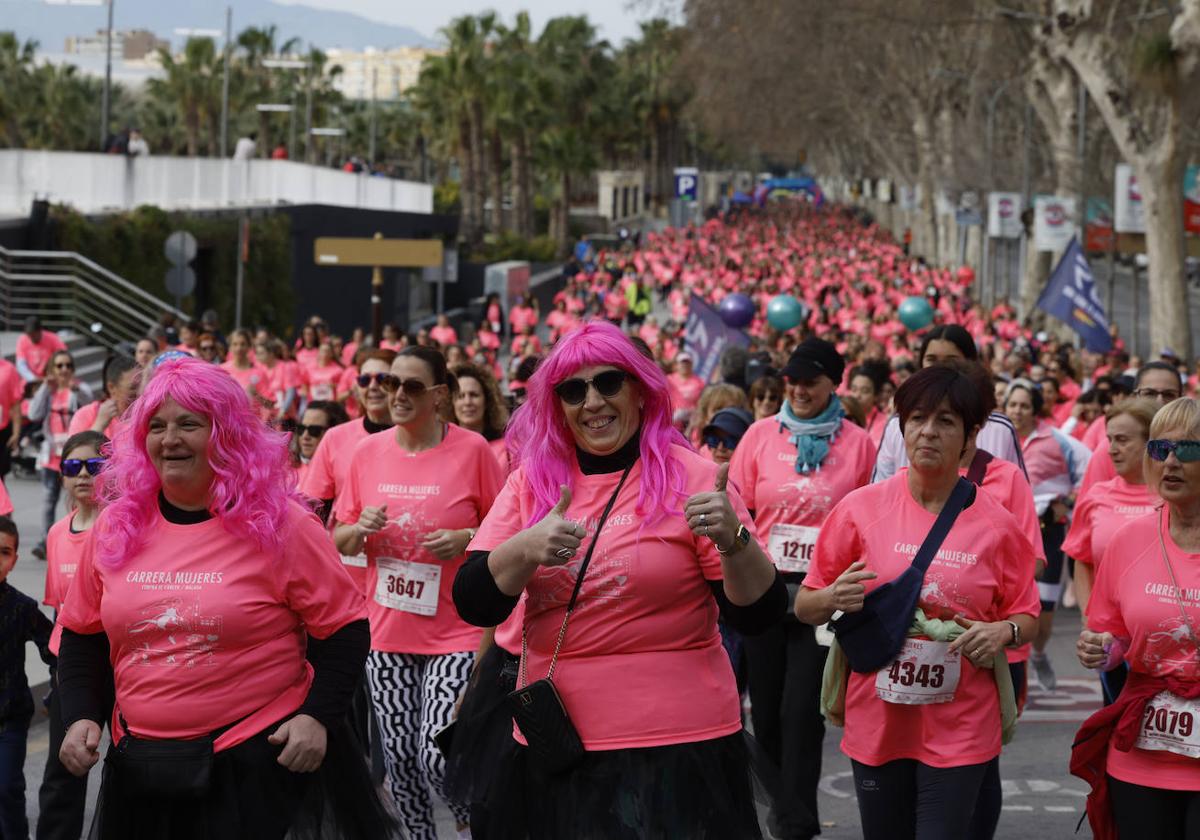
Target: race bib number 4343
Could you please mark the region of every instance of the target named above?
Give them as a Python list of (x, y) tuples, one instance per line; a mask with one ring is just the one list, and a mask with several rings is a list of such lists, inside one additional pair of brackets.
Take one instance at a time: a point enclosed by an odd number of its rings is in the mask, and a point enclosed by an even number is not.
[(876, 695), (885, 702), (908, 705), (932, 704), (952, 701), (961, 675), (961, 653), (949, 650), (950, 643), (908, 638), (894, 661), (876, 673)]
[(420, 563), (389, 558), (377, 558), (378, 574), (374, 601), (385, 607), (423, 616), (434, 616), (437, 612), (441, 573), (441, 565)]
[(1135, 746), (1140, 749), (1166, 751), (1190, 758), (1200, 758), (1200, 699), (1187, 699), (1179, 697), (1167, 691), (1163, 691), (1147, 702), (1143, 714), (1141, 731)]

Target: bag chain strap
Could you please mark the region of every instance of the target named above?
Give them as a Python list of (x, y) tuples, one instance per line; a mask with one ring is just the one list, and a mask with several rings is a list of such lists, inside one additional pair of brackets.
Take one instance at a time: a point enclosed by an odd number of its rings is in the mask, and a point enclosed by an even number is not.
[[(588, 549), (576, 580), (573, 592), (562, 622), (550, 663), (546, 679), (552, 679), (557, 663), (559, 653), (564, 642), (569, 620), (575, 609), (577, 599), (581, 589), (583, 577), (588, 567), (594, 548), (611, 510), (632, 468), (631, 464), (623, 473), (601, 516), (596, 532)], [(527, 683), (527, 665), (528, 657), (527, 630), (522, 628), (522, 649), (518, 683), (518, 687), (523, 688)]]

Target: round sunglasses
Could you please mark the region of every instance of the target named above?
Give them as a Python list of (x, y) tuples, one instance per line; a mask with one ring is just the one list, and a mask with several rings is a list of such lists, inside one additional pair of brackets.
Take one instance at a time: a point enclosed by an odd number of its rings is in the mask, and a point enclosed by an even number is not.
[(314, 438), (319, 438), (328, 430), (328, 426), (314, 424), (310, 425), (298, 424), (294, 427), (296, 436), (302, 436), (306, 434)]
[(106, 461), (105, 457), (96, 457), (88, 459), (66, 459), (62, 460), (60, 465), (62, 474), (67, 477), (76, 477), (86, 468), (87, 473), (91, 476), (97, 476)]
[(628, 373), (622, 370), (610, 370), (599, 373), (591, 379), (573, 378), (565, 380), (554, 387), (555, 394), (565, 403), (569, 405), (579, 405), (586, 401), (588, 386), (594, 387), (601, 397), (608, 398), (614, 396), (620, 391), (628, 377)]
[(1200, 441), (1194, 440), (1183, 440), (1175, 441), (1163, 439), (1155, 439), (1147, 442), (1146, 449), (1150, 458), (1163, 463), (1173, 451), (1180, 463), (1189, 463), (1200, 461)]

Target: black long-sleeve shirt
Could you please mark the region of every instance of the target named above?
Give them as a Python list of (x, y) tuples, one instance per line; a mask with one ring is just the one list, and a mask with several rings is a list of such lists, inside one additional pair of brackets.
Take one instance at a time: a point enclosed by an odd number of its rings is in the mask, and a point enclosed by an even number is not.
[(48, 647), (53, 624), (40, 610), (35, 600), (3, 581), (0, 585), (0, 723), (30, 718), (35, 710), (25, 670), (25, 645), (29, 642), (35, 643), (43, 660), (49, 665), (55, 661)]

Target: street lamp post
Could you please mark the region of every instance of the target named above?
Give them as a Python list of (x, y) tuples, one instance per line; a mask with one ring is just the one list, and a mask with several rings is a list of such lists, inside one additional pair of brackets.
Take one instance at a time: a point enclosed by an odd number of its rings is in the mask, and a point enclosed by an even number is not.
[(232, 5), (226, 7), (225, 46), (224, 52), (222, 90), (222, 105), (219, 142), (220, 156), (223, 160), (227, 156), (228, 120), (229, 112), (229, 95), (230, 73), (232, 30)]
[(110, 108), (112, 65), (112, 48), (113, 20), (115, 0), (107, 0), (106, 53), (105, 80), (103, 89), (102, 100), (101, 130), (100, 137), (101, 152), (108, 151), (105, 147), (108, 135), (110, 119)]

